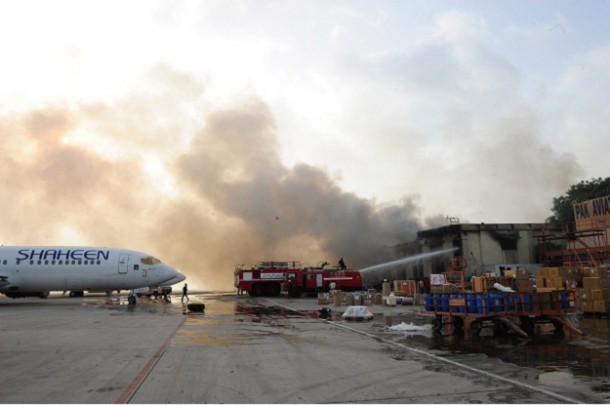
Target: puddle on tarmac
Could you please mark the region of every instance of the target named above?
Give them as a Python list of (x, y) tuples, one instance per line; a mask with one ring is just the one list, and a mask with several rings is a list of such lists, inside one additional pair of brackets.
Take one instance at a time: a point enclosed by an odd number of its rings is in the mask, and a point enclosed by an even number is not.
[[(533, 340), (527, 340), (511, 335), (499, 335), (466, 339), (460, 335), (443, 336), (436, 334), (431, 337), (385, 332), (384, 336), (409, 346), (423, 349), (452, 358), (458, 361), (472, 355), (479, 354), (498, 359), (505, 363), (537, 370), (539, 380), (546, 384), (560, 387), (580, 385), (601, 394), (605, 403), (610, 401), (610, 318), (585, 318), (581, 316), (577, 320), (577, 327), (583, 331), (585, 335), (572, 338), (547, 336)], [(408, 315), (403, 319), (394, 319), (393, 324), (412, 321), (413, 316)], [(421, 318), (413, 323), (421, 324)]]
[[(577, 375), (593, 377), (610, 377), (610, 343), (607, 337), (607, 333), (610, 326), (607, 319), (592, 319), (579, 326), (587, 335), (574, 338), (557, 338), (550, 336), (528, 341), (514, 336), (497, 336), (481, 338), (474, 338), (467, 340), (458, 336), (454, 336), (450, 339), (436, 336), (432, 341), (429, 347), (437, 350), (444, 349), (450, 354), (475, 353), (483, 353), (491, 357), (495, 357), (507, 362), (526, 367), (532, 367), (547, 372), (562, 372), (567, 370), (573, 375)], [(605, 338), (595, 332), (595, 329), (587, 328), (585, 324), (593, 325), (605, 334)]]
[[(199, 314), (188, 314), (184, 324), (172, 341), (176, 344), (222, 347), (250, 344), (255, 344), (267, 338), (279, 338), (289, 341), (312, 341), (316, 338), (301, 336), (295, 332), (291, 332), (290, 323), (286, 321), (290, 318), (303, 318), (307, 315), (303, 312), (295, 311), (277, 306), (266, 307), (266, 306), (237, 303), (231, 300), (224, 301), (218, 298), (211, 300), (211, 305), (206, 304), (206, 312)], [(223, 328), (222, 324), (239, 323), (244, 326), (236, 330), (232, 328)]]
[(237, 339), (228, 339), (225, 337), (215, 337), (198, 330), (182, 330), (173, 338), (172, 343), (179, 345), (194, 345), (201, 346), (224, 347), (242, 344), (244, 342)]
[(277, 306), (268, 306), (252, 305), (237, 303), (235, 306), (235, 313), (242, 315), (267, 316), (292, 317), (303, 317), (305, 312), (291, 310), (283, 307)]
[(188, 314), (186, 319), (183, 325), (192, 326), (213, 325), (217, 325), (221, 323), (220, 320), (209, 317), (205, 317), (204, 314)]

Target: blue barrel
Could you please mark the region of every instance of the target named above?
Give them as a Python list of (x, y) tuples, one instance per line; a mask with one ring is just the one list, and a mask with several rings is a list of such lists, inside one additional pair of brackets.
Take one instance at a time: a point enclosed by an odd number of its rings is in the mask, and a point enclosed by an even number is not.
[(433, 297), (433, 307), (434, 311), (438, 312), (441, 311), (441, 306), (442, 306), (441, 302), (441, 298), (442, 294), (434, 294)]
[(433, 298), (432, 294), (425, 294), (424, 297), (424, 309), (427, 311), (433, 311), (434, 309)]
[(524, 311), (524, 306), (523, 295), (519, 293), (518, 294), (514, 294), (512, 297), (512, 302), (513, 308), (517, 310), (518, 311)]
[(570, 307), (570, 305), (569, 298), (567, 290), (566, 292), (562, 292), (560, 293), (561, 297), (561, 302), (563, 310), (564, 309), (569, 309)]
[(530, 294), (523, 294), (522, 299), (523, 299), (524, 309), (526, 311), (532, 311), (532, 295)]
[(505, 312), (508, 308), (507, 309), (508, 299), (508, 294), (504, 293), (499, 293), (501, 294), (497, 294), (495, 300), (496, 312)]
[[(450, 307), (448, 302), (448, 311), (450, 308), (452, 312), (459, 312), (459, 308), (457, 307)], [(453, 300), (458, 298), (458, 295), (456, 294), (450, 294), (449, 297), (450, 300)]]
[(436, 295), (434, 298), (434, 310), (438, 312), (442, 312), (446, 309), (445, 308), (443, 305), (443, 294), (436, 294)]
[(488, 314), (489, 312), (489, 294), (485, 293), (481, 294), (477, 294), (477, 312), (481, 314)]
[(477, 294), (465, 294), (466, 302), (467, 313), (477, 313), (478, 311), (477, 298)]
[(489, 311), (490, 313), (494, 313), (497, 312), (496, 309), (496, 300), (497, 294), (495, 293), (490, 293), (488, 296), (488, 305)]
[(449, 299), (450, 295), (448, 294), (441, 294), (441, 312), (448, 312), (449, 310)]
[(517, 294), (506, 293), (505, 295), (504, 293), (504, 310), (507, 311), (513, 311), (515, 308), (515, 298)]
[(459, 308), (458, 312), (461, 313), (466, 313), (467, 311), (467, 309), (466, 294), (461, 293), (463, 294), (458, 294), (458, 298), (464, 301), (464, 306), (460, 307)]

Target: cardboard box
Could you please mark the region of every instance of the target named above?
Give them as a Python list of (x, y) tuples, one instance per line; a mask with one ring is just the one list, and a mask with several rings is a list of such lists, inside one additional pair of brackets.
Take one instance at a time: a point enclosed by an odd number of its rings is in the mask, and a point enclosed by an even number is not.
[(590, 299), (593, 301), (606, 301), (610, 300), (610, 290), (606, 289), (599, 289), (597, 290), (591, 290), (590, 293)]
[(593, 301), (592, 306), (593, 304), (593, 311), (591, 312), (598, 313), (606, 313), (610, 312), (610, 301)]
[(516, 278), (517, 276), (517, 271), (516, 269), (512, 269), (510, 270), (506, 270), (504, 271), (504, 275), (505, 277), (509, 277)]
[(528, 271), (527, 270), (519, 269), (517, 271), (517, 279), (526, 280), (530, 279), (530, 275)]
[(443, 285), (445, 282), (445, 275), (443, 274), (431, 274), (430, 277), (430, 284), (433, 285)]
[[(512, 288), (513, 282), (513, 278), (511, 277), (499, 277), (496, 282), (506, 287)], [(493, 283), (492, 286), (493, 288)]]
[(482, 292), (487, 292), (495, 288), (493, 286), (498, 280), (498, 278), (492, 276), (488, 276), (483, 279), (484, 287), (483, 285), (484, 291)]
[(602, 289), (602, 285), (601, 281), (599, 277), (583, 277), (583, 287), (584, 289), (589, 291)]
[(584, 312), (589, 313), (593, 313), (594, 311), (594, 306), (592, 301), (586, 301), (588, 302), (584, 302), (583, 309)]
[(561, 277), (561, 267), (547, 267), (546, 270), (546, 276), (544, 276), (550, 278), (557, 277)]
[(564, 267), (542, 267), (537, 270), (536, 275), (537, 277), (560, 278), (567, 279), (571, 278), (571, 269)]
[(394, 294), (397, 296), (405, 296), (412, 297), (416, 292), (416, 284), (415, 280), (394, 280)]
[(431, 293), (435, 294), (448, 293), (456, 292), (457, 291), (456, 286), (455, 288), (453, 284), (445, 284), (441, 285), (432, 285), (431, 288)]
[(553, 288), (558, 289), (564, 289), (565, 287), (565, 279), (557, 277), (551, 277), (546, 279), (545, 280), (545, 287)]
[(515, 281), (515, 285), (516, 291), (524, 293), (533, 293), (534, 291), (534, 286), (535, 282), (532, 280), (526, 280), (518, 279), (516, 280)]
[(484, 277), (473, 277), (471, 281), (472, 281), (472, 285), (474, 293), (475, 292), (485, 292), (485, 288)]
[(595, 267), (583, 267), (579, 268), (579, 273), (584, 277), (599, 277), (603, 279), (607, 279), (608, 277), (608, 273), (607, 269), (603, 268)]

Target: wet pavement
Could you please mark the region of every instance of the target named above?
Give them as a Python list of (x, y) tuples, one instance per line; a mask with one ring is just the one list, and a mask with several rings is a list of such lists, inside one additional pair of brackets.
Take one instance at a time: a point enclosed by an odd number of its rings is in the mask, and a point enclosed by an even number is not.
[[(574, 314), (569, 317), (570, 323), (583, 331), (585, 335), (576, 337), (555, 337), (551, 335), (528, 340), (513, 334), (497, 334), (493, 336), (466, 338), (459, 334), (434, 333), (430, 330), (405, 332), (391, 330), (387, 325), (398, 325), (403, 322), (407, 324), (424, 325), (432, 323), (432, 316), (422, 312), (420, 307), (412, 306), (387, 307), (383, 306), (372, 306), (371, 310), (375, 316), (372, 322), (347, 322), (351, 327), (408, 347), (424, 350), (444, 358), (509, 378), (517, 378), (525, 382), (535, 380), (541, 382), (551, 389), (556, 388), (562, 390), (569, 386), (574, 394), (589, 396), (593, 402), (610, 403), (610, 320), (606, 317), (591, 317)], [(291, 308), (303, 308), (304, 312), (310, 315), (312, 310), (306, 303), (288, 299), (276, 302)], [(344, 323), (340, 316), (345, 307), (335, 308), (332, 304), (325, 306), (333, 310), (330, 321)]]
[[(345, 321), (340, 316), (346, 307), (320, 306), (314, 298), (255, 298), (230, 294), (199, 294), (191, 297), (206, 304), (206, 312), (185, 314), (178, 298), (168, 305), (158, 300), (140, 299), (133, 311), (129, 310), (124, 296), (109, 303), (102, 297), (0, 300), (0, 401), (18, 403), (346, 403), (610, 403), (610, 381), (608, 373), (610, 349), (610, 325), (608, 319), (574, 318), (586, 335), (574, 339), (528, 341), (520, 338), (504, 336), (465, 339), (458, 336), (442, 336), (427, 330), (410, 332), (392, 331), (387, 326), (402, 323), (428, 325), (432, 318), (413, 306), (372, 306), (373, 321)], [(321, 319), (319, 310), (324, 307), (330, 309), (328, 320)]]

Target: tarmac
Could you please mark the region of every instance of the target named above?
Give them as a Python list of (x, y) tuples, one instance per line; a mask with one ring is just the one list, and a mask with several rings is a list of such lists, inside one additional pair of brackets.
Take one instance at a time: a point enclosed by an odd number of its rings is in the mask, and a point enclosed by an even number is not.
[(232, 293), (191, 295), (191, 299), (206, 303), (205, 313), (185, 313), (177, 295), (171, 304), (142, 297), (131, 311), (124, 295), (107, 302), (104, 295), (73, 298), (53, 296), (45, 300), (0, 298), (0, 402), (5, 403), (470, 403), (601, 403), (604, 398), (589, 390), (568, 385), (545, 384), (533, 369), (509, 365), (485, 356), (462, 356), (459, 362), (451, 359), (442, 350), (425, 350), (391, 338), (386, 323), (397, 324), (403, 317), (422, 325), (429, 323), (429, 317), (419, 313), (419, 306), (371, 306), (372, 321), (346, 321), (339, 316), (347, 307), (325, 305), (333, 312), (329, 320), (318, 317), (320, 306), (315, 298), (256, 298)]

